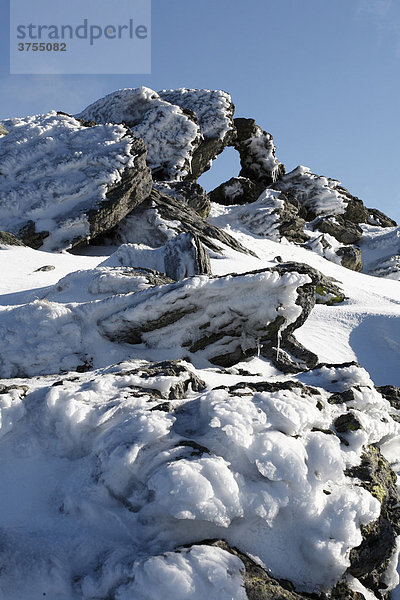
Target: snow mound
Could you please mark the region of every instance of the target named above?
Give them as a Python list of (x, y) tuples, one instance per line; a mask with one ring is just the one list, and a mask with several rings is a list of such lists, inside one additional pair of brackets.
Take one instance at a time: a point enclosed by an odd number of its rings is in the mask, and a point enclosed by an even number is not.
[[(107, 193), (111, 188), (116, 188), (135, 166), (135, 151), (138, 145), (125, 126), (109, 124), (87, 127), (73, 117), (51, 111), (47, 114), (2, 121), (10, 133), (0, 139), (1, 170), (0, 219), (3, 228), (23, 238), (31, 235), (34, 247), (42, 246), (46, 250), (63, 250), (78, 242), (88, 240), (92, 231), (88, 213), (97, 210), (103, 204), (108, 202)], [(125, 215), (129, 210), (129, 204), (125, 209)], [(132, 201), (131, 208), (136, 205)]]
[(146, 87), (121, 89), (98, 100), (79, 113), (75, 117), (98, 123), (125, 123), (130, 127), (136, 136), (144, 140), (147, 150), (147, 162), (156, 179), (179, 180), (187, 176), (190, 172), (191, 159), (194, 150), (201, 140), (200, 130), (195, 120), (186, 113), (179, 107), (164, 100), (154, 91)]
[[(349, 550), (362, 542), (360, 527), (377, 518), (380, 508), (378, 500), (346, 474), (348, 468), (359, 463), (364, 446), (399, 439), (400, 425), (389, 416), (390, 405), (375, 389), (366, 372), (354, 366), (320, 369), (308, 377), (319, 387), (308, 387), (294, 380), (271, 383), (258, 381), (254, 389), (251, 382), (200, 392), (193, 375), (183, 363), (150, 364), (143, 361), (131, 361), (84, 375), (31, 380), (32, 387), (23, 400), (23, 408), (4, 424), (11, 435), (2, 437), (2, 451), (7, 460), (0, 463), (0, 475), (15, 503), (1, 502), (0, 524), (9, 524), (1, 549), (3, 591), (10, 600), (26, 596), (28, 582), (18, 574), (29, 564), (31, 595), (40, 591), (64, 599), (107, 597), (112, 591), (116, 598), (159, 598), (159, 589), (165, 589), (166, 598), (245, 598), (241, 577), (242, 561), (216, 548), (196, 545), (196, 541), (220, 537), (256, 557), (279, 578), (290, 578), (297, 590), (323, 591), (336, 582), (349, 565)], [(363, 426), (338, 436), (335, 422), (350, 411)], [(353, 400), (337, 404), (328, 402), (333, 390), (353, 389)], [(190, 549), (176, 550), (177, 546), (194, 543)]]

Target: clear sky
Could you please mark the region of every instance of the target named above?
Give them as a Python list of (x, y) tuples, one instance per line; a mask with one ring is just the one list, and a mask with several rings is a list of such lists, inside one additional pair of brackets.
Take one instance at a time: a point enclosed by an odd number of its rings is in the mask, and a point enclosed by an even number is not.
[[(379, 208), (400, 222), (400, 192), (396, 177), (399, 170), (400, 24), (400, 0), (152, 0), (152, 69), (150, 75), (9, 75), (9, 6), (7, 0), (0, 0), (2, 6), (0, 69), (1, 94), (0, 118), (45, 112), (51, 108), (76, 113), (98, 98), (119, 88), (145, 85), (154, 89), (183, 87), (223, 89), (230, 93), (236, 106), (236, 116), (252, 117), (274, 136), (278, 157), (290, 171), (299, 164), (309, 166), (314, 172), (338, 179), (355, 195), (359, 196), (367, 206)], [(238, 163), (232, 152), (227, 151), (201, 180), (208, 190), (237, 173)], [(51, 5), (54, 11), (61, 0), (52, 0)], [(97, 5), (105, 0), (95, 0)]]

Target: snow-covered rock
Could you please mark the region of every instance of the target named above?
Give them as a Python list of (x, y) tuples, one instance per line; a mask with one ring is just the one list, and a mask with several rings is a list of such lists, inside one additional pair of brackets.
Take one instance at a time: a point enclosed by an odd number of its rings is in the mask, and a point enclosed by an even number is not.
[(2, 121), (10, 132), (0, 140), (1, 169), (0, 174), (0, 222), (2, 228), (14, 234), (28, 245), (54, 251), (66, 249), (88, 240), (116, 225), (126, 214), (149, 195), (151, 186), (151, 175), (145, 164), (145, 148), (141, 140), (134, 138), (127, 127), (120, 125), (87, 126), (75, 118), (53, 111), (48, 114)]
[(134, 135), (143, 139), (147, 149), (147, 162), (155, 179), (168, 180), (179, 180), (188, 176), (191, 171), (191, 164), (193, 152), (201, 140), (200, 130), (194, 118), (179, 107), (164, 100), (154, 91), (145, 87), (138, 88), (128, 88), (116, 91), (94, 102), (76, 116), (81, 119), (92, 120), (98, 123), (126, 123), (132, 130)]
[(200, 130), (204, 139), (194, 152), (192, 161), (190, 179), (194, 179), (210, 168), (212, 161), (226, 146), (231, 144), (236, 134), (233, 118), (235, 108), (229, 94), (221, 90), (191, 89), (180, 88), (175, 90), (162, 90), (159, 94), (161, 98), (188, 111), (193, 111), (196, 115)]
[(189, 233), (183, 233), (173, 238), (165, 245), (155, 249), (144, 245), (124, 244), (101, 265), (106, 266), (123, 266), (149, 268), (162, 273), (173, 280), (177, 281), (186, 277), (203, 274), (211, 275), (211, 269), (210, 260), (207, 252), (197, 237)]
[(234, 145), (240, 154), (241, 166), (242, 167), (240, 175), (267, 185), (276, 181), (285, 173), (285, 167), (275, 156), (275, 146), (273, 140), (272, 135), (264, 131), (257, 125), (253, 119), (235, 118), (234, 122), (237, 132), (237, 136), (234, 141)]

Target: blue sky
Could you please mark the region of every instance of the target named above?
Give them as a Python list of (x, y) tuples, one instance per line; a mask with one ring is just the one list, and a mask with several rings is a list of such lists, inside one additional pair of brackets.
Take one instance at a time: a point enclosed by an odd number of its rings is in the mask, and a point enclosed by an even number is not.
[[(155, 89), (185, 87), (224, 89), (230, 93), (236, 106), (236, 116), (252, 117), (274, 136), (279, 158), (290, 171), (299, 164), (309, 166), (314, 172), (338, 179), (354, 194), (363, 199), (367, 206), (379, 208), (400, 222), (400, 194), (396, 178), (399, 158), (400, 30), (400, 2), (396, 0), (203, 0), (152, 0), (152, 75), (9, 75), (9, 8), (8, 1), (2, 0), (0, 72), (1, 90), (0, 118), (45, 112), (51, 108), (72, 113), (79, 111), (96, 99), (119, 88), (145, 85)], [(211, 172), (200, 180), (209, 189), (237, 173), (238, 162), (233, 152), (226, 151), (214, 164)], [(58, 0), (52, 0), (51, 10), (56, 10)]]

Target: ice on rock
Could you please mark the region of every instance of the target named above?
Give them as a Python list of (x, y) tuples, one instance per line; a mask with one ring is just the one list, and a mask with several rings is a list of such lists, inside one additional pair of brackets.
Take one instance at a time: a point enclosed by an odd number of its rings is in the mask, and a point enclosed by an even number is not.
[[(96, 228), (89, 214), (100, 210), (103, 203), (113, 204), (107, 196), (109, 190), (116, 189), (138, 164), (135, 158), (144, 151), (139, 142), (129, 135), (126, 126), (106, 124), (92, 127), (85, 126), (75, 118), (52, 111), (47, 114), (5, 120), (9, 133), (0, 140), (1, 167), (0, 218), (3, 229), (10, 231), (23, 238), (27, 244), (47, 250), (63, 250), (88, 239)], [(118, 219), (129, 212), (135, 205), (132, 187), (132, 199), (123, 206), (119, 204)], [(117, 223), (108, 215), (110, 228)], [(143, 187), (145, 179), (150, 177), (143, 171)]]
[(75, 117), (98, 123), (126, 123), (132, 130), (134, 134), (144, 140), (147, 150), (147, 162), (156, 179), (167, 180), (179, 180), (186, 177), (191, 172), (191, 161), (194, 149), (198, 146), (202, 138), (199, 127), (193, 118), (189, 116), (179, 107), (161, 98), (158, 93), (146, 87), (121, 89), (95, 101)]
[(197, 117), (201, 132), (205, 139), (211, 139), (218, 138), (223, 140), (229, 132), (233, 132), (233, 122), (232, 118), (234, 110), (231, 98), (229, 94), (221, 90), (191, 89), (180, 88), (175, 90), (163, 90), (159, 92), (160, 97), (168, 102), (193, 111)]
[(277, 182), (272, 185), (271, 188), (292, 194), (301, 204), (317, 216), (339, 215), (345, 213), (347, 202), (347, 197), (343, 194), (340, 186), (340, 182), (326, 177), (313, 174), (308, 167), (300, 166), (286, 174)]

